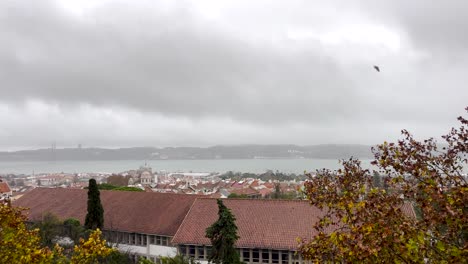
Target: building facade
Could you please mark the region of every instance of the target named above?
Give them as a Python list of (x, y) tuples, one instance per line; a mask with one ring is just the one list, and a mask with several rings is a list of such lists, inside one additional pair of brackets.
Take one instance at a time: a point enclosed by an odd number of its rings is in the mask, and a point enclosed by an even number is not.
[[(104, 223), (103, 234), (110, 244), (116, 247), (121, 251), (127, 253), (136, 259), (142, 257), (156, 261), (162, 256), (174, 257), (177, 253), (177, 248), (170, 243), (172, 239), (195, 199), (199, 197), (195, 195), (169, 194), (141, 192), (107, 191), (101, 190), (101, 200), (104, 210)], [(87, 190), (77, 189), (47, 188), (36, 188), (15, 201), (12, 205), (30, 208), (28, 213), (29, 221), (40, 221), (44, 213), (49, 212), (55, 215), (60, 219), (75, 218), (83, 224), (87, 210)]]
[[(193, 195), (146, 192), (101, 191), (101, 200), (104, 210), (104, 224), (103, 233), (108, 242), (113, 246), (137, 259), (141, 257), (149, 259), (158, 263), (160, 258), (166, 256), (173, 257), (178, 253), (198, 260), (202, 263), (206, 263), (211, 250), (210, 240), (205, 236), (207, 228), (218, 219), (218, 208), (216, 200), (205, 196)], [(238, 199), (223, 199), (225, 206), (229, 208), (235, 217), (239, 238), (235, 245), (242, 261), (246, 263), (293, 264), (309, 263), (296, 254), (299, 239), (309, 239), (317, 234), (313, 226), (325, 213), (318, 208), (311, 206), (308, 201), (298, 200)], [(75, 218), (84, 224), (87, 208), (87, 191), (79, 189), (36, 188), (15, 201), (12, 205), (30, 208), (28, 215), (30, 221), (40, 221), (44, 213), (49, 212), (62, 219)], [(403, 213), (415, 217), (412, 207), (404, 208)]]

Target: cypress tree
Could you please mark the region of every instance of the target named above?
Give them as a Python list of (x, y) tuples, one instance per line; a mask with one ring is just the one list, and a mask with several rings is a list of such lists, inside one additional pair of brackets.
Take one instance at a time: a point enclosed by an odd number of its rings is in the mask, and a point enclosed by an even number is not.
[(235, 223), (235, 217), (227, 207), (223, 203), (221, 199), (217, 199), (218, 209), (218, 214), (219, 218), (215, 223), (206, 229), (206, 237), (211, 240), (212, 247), (212, 251), (208, 261), (217, 264), (232, 264), (243, 263), (240, 261), (240, 257), (234, 246), (236, 241), (239, 237), (237, 234), (237, 227)]
[(93, 229), (93, 230), (98, 228), (102, 229), (104, 222), (104, 210), (101, 203), (100, 198), (100, 193), (95, 179), (90, 179), (89, 182), (88, 190), (87, 213), (85, 220), (85, 227), (88, 229)]

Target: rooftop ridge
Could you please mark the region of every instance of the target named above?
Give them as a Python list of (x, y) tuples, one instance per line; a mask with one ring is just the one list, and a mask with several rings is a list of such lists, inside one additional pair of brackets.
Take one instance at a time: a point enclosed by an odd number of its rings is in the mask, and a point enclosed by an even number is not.
[(220, 199), (224, 201), (238, 200), (243, 201), (253, 201), (272, 202), (291, 202), (299, 203), (297, 202), (305, 203), (309, 203), (310, 205), (310, 201), (309, 200), (289, 199), (263, 199), (241, 198), (217, 198), (202, 196), (204, 197), (198, 197), (197, 200), (199, 199), (202, 200), (215, 200)]

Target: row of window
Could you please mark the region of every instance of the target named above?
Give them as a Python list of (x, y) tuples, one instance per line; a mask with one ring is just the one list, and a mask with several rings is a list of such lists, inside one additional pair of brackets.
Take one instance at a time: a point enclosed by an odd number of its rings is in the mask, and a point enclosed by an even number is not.
[(179, 246), (179, 252), (184, 255), (188, 256), (188, 257), (202, 260), (207, 259), (208, 259), (208, 257), (211, 253), (211, 247), (197, 246), (192, 245), (184, 246), (186, 245), (183, 245)]
[[(301, 263), (301, 257), (292, 252), (285, 250), (254, 249), (237, 249), (241, 260), (247, 263), (269, 263), (278, 264)], [(211, 247), (206, 246), (184, 245), (179, 245), (179, 251), (180, 253), (189, 257), (202, 260), (207, 260), (211, 252)]]
[(135, 233), (131, 233), (112, 231), (104, 231), (104, 235), (106, 239), (110, 242), (114, 243), (118, 243), (132, 245), (147, 246), (148, 243), (154, 245), (171, 246), (170, 241), (171, 237), (164, 236), (150, 235)]

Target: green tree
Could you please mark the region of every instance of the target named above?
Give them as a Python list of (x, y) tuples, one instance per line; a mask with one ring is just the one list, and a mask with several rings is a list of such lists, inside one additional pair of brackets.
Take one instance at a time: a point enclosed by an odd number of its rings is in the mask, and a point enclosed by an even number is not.
[(228, 198), (233, 198), (231, 199), (239, 198), (246, 199), (249, 197), (245, 194), (240, 194), (232, 193), (228, 195)]
[(113, 174), (107, 178), (107, 183), (111, 185), (123, 187), (121, 186), (127, 186), (128, 184), (128, 182), (131, 176), (129, 175), (125, 176)]
[(272, 199), (281, 199), (283, 195), (283, 194), (280, 187), (280, 183), (276, 183), (275, 185), (275, 189), (272, 195)]
[(88, 229), (93, 229), (102, 228), (104, 224), (104, 210), (101, 203), (100, 198), (100, 193), (95, 179), (90, 179), (89, 182), (88, 191), (87, 214), (85, 220), (85, 227)]
[(54, 244), (54, 239), (61, 234), (61, 226), (62, 222), (58, 219), (58, 217), (53, 214), (49, 212), (47, 212), (42, 216), (42, 220), (39, 222), (35, 223), (34, 227), (39, 229), (39, 234), (41, 238), (41, 244), (50, 248), (52, 248), (55, 243)]
[(162, 257), (161, 260), (163, 264), (198, 264), (200, 263), (196, 261), (192, 258), (189, 258), (182, 255), (177, 255), (174, 257)]
[[(373, 163), (385, 177), (385, 188), (373, 185), (373, 178), (369, 170), (363, 169), (359, 160), (351, 159), (343, 162), (343, 168), (333, 172), (329, 170), (319, 171), (316, 177), (311, 177), (305, 184), (305, 192), (312, 205), (324, 210), (324, 214), (314, 227), (318, 233), (309, 241), (305, 240), (299, 245), (303, 257), (317, 262), (346, 263), (466, 263), (468, 258), (468, 184), (462, 173), (467, 164), (468, 142), (468, 121), (460, 116), (461, 127), (450, 131), (448, 135), (442, 137), (448, 146), (440, 149), (432, 138), (420, 142), (404, 129), (402, 133), (404, 138), (396, 143), (384, 143), (373, 150), (375, 158)], [(419, 212), (417, 217), (408, 210), (413, 205)]]
[(76, 244), (78, 244), (81, 237), (85, 236), (85, 232), (86, 230), (81, 226), (80, 221), (74, 218), (67, 218), (63, 223), (63, 225), (67, 233), (66, 235), (71, 238), (74, 242)]
[(143, 192), (145, 191), (137, 187), (118, 187), (112, 190), (115, 191), (128, 191), (139, 192)]
[(212, 250), (211, 254), (208, 259), (211, 262), (218, 264), (230, 264), (243, 263), (240, 261), (240, 257), (234, 246), (236, 242), (239, 237), (237, 234), (237, 227), (235, 223), (235, 217), (227, 207), (223, 203), (221, 199), (217, 199), (218, 209), (218, 220), (212, 225), (206, 229), (206, 237), (210, 239), (212, 246)]
[(98, 189), (101, 190), (112, 190), (117, 188), (118, 186), (113, 185), (108, 183), (101, 183), (103, 184), (98, 184)]
[(121, 252), (117, 250), (114, 250), (114, 251), (105, 257), (104, 257), (99, 260), (100, 264), (125, 264), (132, 263), (134, 262), (128, 252)]

